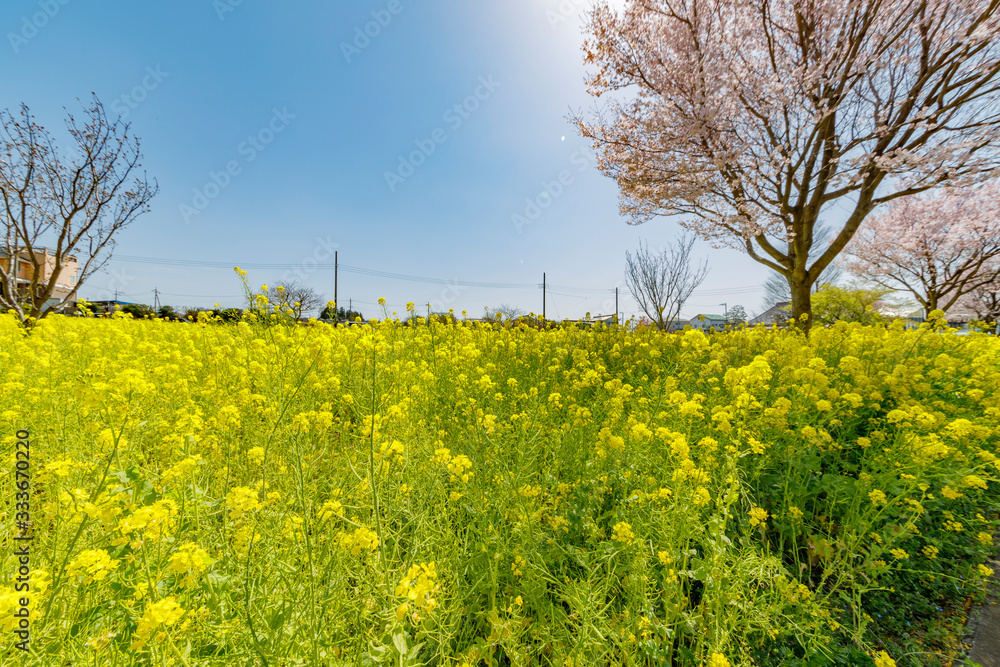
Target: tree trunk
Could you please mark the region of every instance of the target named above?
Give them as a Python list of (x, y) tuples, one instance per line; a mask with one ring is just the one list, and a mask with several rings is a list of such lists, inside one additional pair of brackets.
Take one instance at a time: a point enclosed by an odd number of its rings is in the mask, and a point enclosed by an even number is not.
[[(791, 305), (792, 309), (793, 326), (799, 327), (802, 331), (808, 335), (812, 324), (811, 293), (811, 285), (804, 281), (798, 281), (790, 280), (791, 295), (792, 301)], [(803, 314), (807, 315), (806, 319), (801, 319)]]
[(925, 317), (930, 315), (929, 313), (938, 309), (939, 297), (936, 291), (932, 289), (927, 291), (927, 297), (925, 305), (926, 310)]

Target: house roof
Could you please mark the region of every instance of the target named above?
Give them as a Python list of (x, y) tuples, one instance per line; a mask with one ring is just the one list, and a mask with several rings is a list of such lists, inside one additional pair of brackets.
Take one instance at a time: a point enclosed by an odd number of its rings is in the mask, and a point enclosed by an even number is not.
[(776, 303), (761, 314), (749, 320), (748, 324), (752, 325), (771, 322), (775, 316), (780, 314), (786, 317), (789, 315), (784, 309), (790, 306), (790, 302), (782, 301)]
[[(952, 322), (964, 322), (976, 319), (976, 314), (968, 311), (953, 310), (945, 313), (945, 320)], [(902, 316), (909, 320), (925, 321), (925, 315), (923, 310), (917, 310)]]
[(725, 316), (716, 314), (698, 314), (691, 320), (693, 321), (698, 319), (703, 318), (707, 320), (725, 320), (726, 318)]

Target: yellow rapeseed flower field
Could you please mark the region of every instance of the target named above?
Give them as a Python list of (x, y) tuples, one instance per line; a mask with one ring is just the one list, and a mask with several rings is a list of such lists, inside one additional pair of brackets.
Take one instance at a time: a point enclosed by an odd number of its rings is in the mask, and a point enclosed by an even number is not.
[[(631, 332), (622, 327), (584, 329), (389, 321), (354, 327), (264, 325), (252, 319), (235, 324), (51, 317), (28, 335), (7, 315), (0, 316), (0, 526), (0, 663), (32, 665), (714, 665), (930, 664), (904, 641), (900, 616), (928, 604), (950, 614), (980, 590), (996, 527), (1000, 341), (984, 335), (955, 336), (932, 324), (918, 331), (841, 324), (810, 334), (757, 328), (723, 334)], [(31, 591), (16, 590), (18, 520), (15, 443), (18, 431), (30, 432)], [(30, 652), (16, 650), (19, 600), (30, 597)], [(944, 660), (956, 647), (938, 632), (919, 646)]]

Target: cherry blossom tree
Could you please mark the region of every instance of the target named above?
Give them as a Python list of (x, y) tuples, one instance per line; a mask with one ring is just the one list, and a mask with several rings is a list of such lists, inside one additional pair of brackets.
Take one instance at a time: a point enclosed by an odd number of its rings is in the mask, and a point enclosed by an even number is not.
[(965, 309), (974, 313), (979, 320), (991, 323), (1000, 322), (1000, 279), (992, 283), (981, 285), (973, 289), (960, 300), (959, 305)]
[(865, 280), (892, 289), (907, 289), (927, 312), (939, 309), (947, 311), (973, 290), (995, 283), (1000, 279), (1000, 226), (997, 221), (1000, 210), (1000, 187), (993, 183), (976, 188), (949, 188), (939, 193), (899, 199), (867, 220), (847, 247), (846, 268)]
[[(778, 303), (786, 302), (791, 303), (791, 290), (788, 280), (784, 275), (771, 271), (762, 284), (764, 290), (763, 309), (767, 310)], [(812, 285), (811, 290), (814, 295), (825, 285), (836, 285), (841, 279), (843, 275), (843, 269), (839, 263), (831, 263), (822, 271)], [(833, 230), (831, 226), (818, 223), (814, 229), (813, 248), (819, 248), (830, 241), (830, 235)]]
[[(843, 250), (867, 216), (879, 205), (948, 183), (970, 185), (992, 176), (1000, 165), (1000, 40), (1000, 4), (992, 0), (630, 0), (618, 11), (602, 1), (590, 11), (584, 48), (589, 93), (601, 99), (591, 115), (575, 114), (572, 120), (582, 135), (593, 140), (600, 169), (619, 184), (622, 213), (635, 225), (659, 215), (682, 215), (682, 224), (718, 246), (736, 247), (788, 279), (794, 316), (811, 314), (810, 287)], [(828, 245), (816, 248), (814, 232), (818, 219), (843, 219)]]

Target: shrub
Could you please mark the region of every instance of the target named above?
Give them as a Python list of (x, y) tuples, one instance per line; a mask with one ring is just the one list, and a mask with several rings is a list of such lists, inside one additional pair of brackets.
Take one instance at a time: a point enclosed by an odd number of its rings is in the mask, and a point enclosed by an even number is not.
[(151, 306), (144, 304), (126, 304), (121, 309), (121, 311), (129, 314), (138, 319), (146, 318), (155, 316), (155, 312)]

